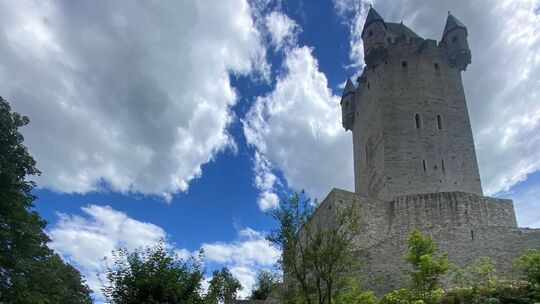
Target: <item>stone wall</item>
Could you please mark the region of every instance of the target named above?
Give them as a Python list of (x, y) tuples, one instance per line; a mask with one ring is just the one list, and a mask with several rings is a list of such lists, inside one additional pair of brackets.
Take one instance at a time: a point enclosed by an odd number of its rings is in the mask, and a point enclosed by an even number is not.
[(403, 260), (403, 256), (407, 250), (407, 239), (412, 229), (418, 229), (424, 233), (433, 235), (439, 253), (448, 252), (451, 262), (461, 266), (471, 265), (476, 260), (484, 256), (492, 257), (501, 271), (510, 271), (512, 259), (520, 255), (528, 248), (540, 249), (540, 229), (526, 229), (517, 227), (512, 201), (459, 192), (450, 192), (421, 194), (402, 196), (388, 202), (366, 197), (350, 192), (334, 188), (317, 208), (315, 218), (330, 223), (329, 218), (335, 215), (337, 211), (351, 203), (355, 205), (361, 219), (362, 230), (354, 242), (354, 253), (360, 263), (358, 267), (350, 272), (367, 288), (372, 289), (380, 294), (408, 284), (407, 265)]
[[(521, 255), (529, 248), (540, 250), (540, 229), (507, 228), (497, 227), (475, 229), (473, 240), (469, 229), (460, 228), (433, 229), (423, 230), (424, 233), (430, 233), (436, 241), (438, 254), (448, 253), (450, 262), (462, 267), (471, 265), (481, 257), (491, 257), (497, 265), (497, 270), (506, 274), (516, 274), (512, 268), (512, 260)], [(374, 291), (379, 295), (410, 284), (407, 272), (411, 267), (403, 261), (403, 257), (407, 250), (407, 235), (396, 235), (375, 245), (353, 253), (361, 263), (350, 273), (358, 278), (363, 287)], [(452, 285), (450, 277), (445, 277), (444, 281), (447, 287)]]

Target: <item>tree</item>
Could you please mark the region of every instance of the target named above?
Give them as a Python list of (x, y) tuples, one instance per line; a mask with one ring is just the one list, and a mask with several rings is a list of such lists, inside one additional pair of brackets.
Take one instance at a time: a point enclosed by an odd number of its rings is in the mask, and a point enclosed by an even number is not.
[(108, 301), (112, 303), (184, 303), (188, 304), (203, 303), (200, 294), (204, 272), (201, 267), (202, 251), (197, 258), (191, 257), (186, 260), (180, 259), (176, 254), (166, 250), (162, 242), (161, 242), (153, 246), (149, 246), (131, 251), (125, 248), (113, 251), (113, 266), (108, 265), (106, 276), (108, 282), (102, 282), (102, 291)]
[(237, 292), (242, 289), (240, 282), (232, 275), (227, 267), (224, 267), (220, 270), (214, 270), (212, 278), (210, 281), (207, 296), (207, 303), (212, 304), (223, 303), (227, 304), (232, 303), (237, 297)]
[(350, 253), (354, 236), (358, 233), (358, 215), (353, 205), (337, 205), (333, 208), (327, 209), (319, 214), (315, 213), (315, 206), (309, 199), (301, 200), (298, 194), (294, 194), (291, 198), (281, 201), (278, 208), (272, 211), (272, 215), (280, 224), (279, 228), (272, 231), (267, 239), (282, 249), (282, 253), (279, 263), (283, 271), (285, 287), (289, 295), (287, 300), (308, 303), (331, 303), (332, 299), (339, 293), (340, 282), (343, 282), (349, 268), (354, 263)]
[(37, 184), (26, 179), (30, 176), (40, 175), (40, 171), (36, 167), (36, 163), (23, 143), (24, 139), (18, 129), (29, 123), (29, 118), (18, 113), (12, 113), (9, 103), (0, 96), (0, 302), (15, 303), (90, 303), (90, 289), (84, 284), (79, 272), (69, 265), (65, 264), (47, 245), (50, 240), (44, 231), (46, 223), (34, 209), (33, 201), (37, 198), (31, 193)]
[(422, 300), (425, 303), (434, 303), (440, 294), (438, 289), (441, 285), (440, 281), (440, 277), (448, 272), (452, 265), (448, 261), (448, 256), (446, 253), (442, 255), (437, 259), (435, 256), (435, 243), (432, 236), (427, 237), (423, 235), (417, 230), (413, 230), (408, 239), (408, 245), (409, 251), (404, 259), (411, 264), (413, 269), (411, 272), (413, 296), (418, 300)]
[(361, 288), (360, 285), (356, 279), (349, 279), (349, 286), (347, 291), (343, 293), (336, 296), (332, 302), (332, 304), (378, 304), (379, 302), (373, 291), (366, 291)]
[(540, 252), (535, 249), (528, 249), (525, 254), (519, 257), (514, 260), (514, 265), (518, 266), (524, 271), (526, 280), (531, 286), (535, 287), (540, 288)]
[(250, 298), (254, 300), (266, 300), (270, 294), (278, 290), (281, 279), (279, 274), (263, 269), (259, 269), (257, 273), (256, 283), (252, 288), (252, 290)]

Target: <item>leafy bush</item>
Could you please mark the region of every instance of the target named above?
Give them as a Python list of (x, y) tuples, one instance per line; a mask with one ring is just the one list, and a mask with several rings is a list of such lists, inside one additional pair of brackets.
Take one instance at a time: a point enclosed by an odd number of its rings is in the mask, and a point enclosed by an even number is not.
[(356, 279), (349, 279), (349, 290), (339, 295), (333, 299), (332, 304), (378, 304), (379, 302), (378, 298), (375, 295), (373, 291), (366, 291), (362, 289), (360, 285)]

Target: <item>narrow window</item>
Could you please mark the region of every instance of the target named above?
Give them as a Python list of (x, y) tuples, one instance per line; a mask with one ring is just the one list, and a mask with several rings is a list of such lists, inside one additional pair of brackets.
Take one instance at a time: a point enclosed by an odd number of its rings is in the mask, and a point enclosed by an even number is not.
[(415, 115), (415, 118), (416, 128), (419, 129), (421, 128), (421, 123), (420, 116), (417, 112)]
[(365, 155), (366, 165), (367, 167), (368, 159), (368, 148), (366, 144), (365, 149)]
[(402, 61), (402, 63), (401, 63), (403, 68), (407, 68), (407, 61)]
[(423, 164), (423, 170), (426, 171), (426, 161), (424, 160), (422, 160)]
[(475, 231), (471, 230), (471, 239), (474, 240), (474, 232)]
[(458, 37), (456, 36), (455, 35), (452, 39), (452, 42), (455, 43), (458, 41)]
[(441, 159), (441, 165), (442, 171), (445, 171), (445, 166), (444, 159)]
[(349, 101), (347, 101), (346, 104), (347, 108), (349, 105)]
[(435, 70), (439, 70), (439, 64), (438, 63), (434, 63), (434, 68)]
[(370, 85), (369, 81), (367, 86), (368, 90), (370, 89)]
[(438, 114), (437, 117), (437, 125), (439, 130), (442, 130), (443, 128), (442, 118), (441, 115)]
[(372, 35), (373, 37), (373, 30), (370, 30), (368, 34), (370, 38)]

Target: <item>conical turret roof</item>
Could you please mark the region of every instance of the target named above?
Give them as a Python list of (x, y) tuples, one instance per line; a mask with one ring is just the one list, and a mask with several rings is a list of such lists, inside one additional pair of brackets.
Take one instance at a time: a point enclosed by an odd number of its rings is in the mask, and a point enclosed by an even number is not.
[(446, 35), (451, 31), (456, 28), (462, 28), (466, 30), (467, 30), (466, 26), (454, 16), (452, 14), (448, 13), (448, 16), (446, 22), (445, 27), (443, 31), (442, 40), (444, 40)]
[(367, 16), (366, 21), (364, 26), (365, 26), (372, 22), (376, 21), (380, 21), (384, 22), (384, 20), (376, 10), (372, 7), (371, 6)]
[(363, 35), (365, 28), (374, 22), (382, 22), (384, 25), (384, 20), (374, 8), (370, 6), (370, 10), (369, 11), (363, 28), (362, 35)]
[(356, 89), (354, 85), (350, 79), (351, 78), (348, 78), (342, 96), (348, 95), (347, 94), (352, 92), (353, 94), (356, 90)]

